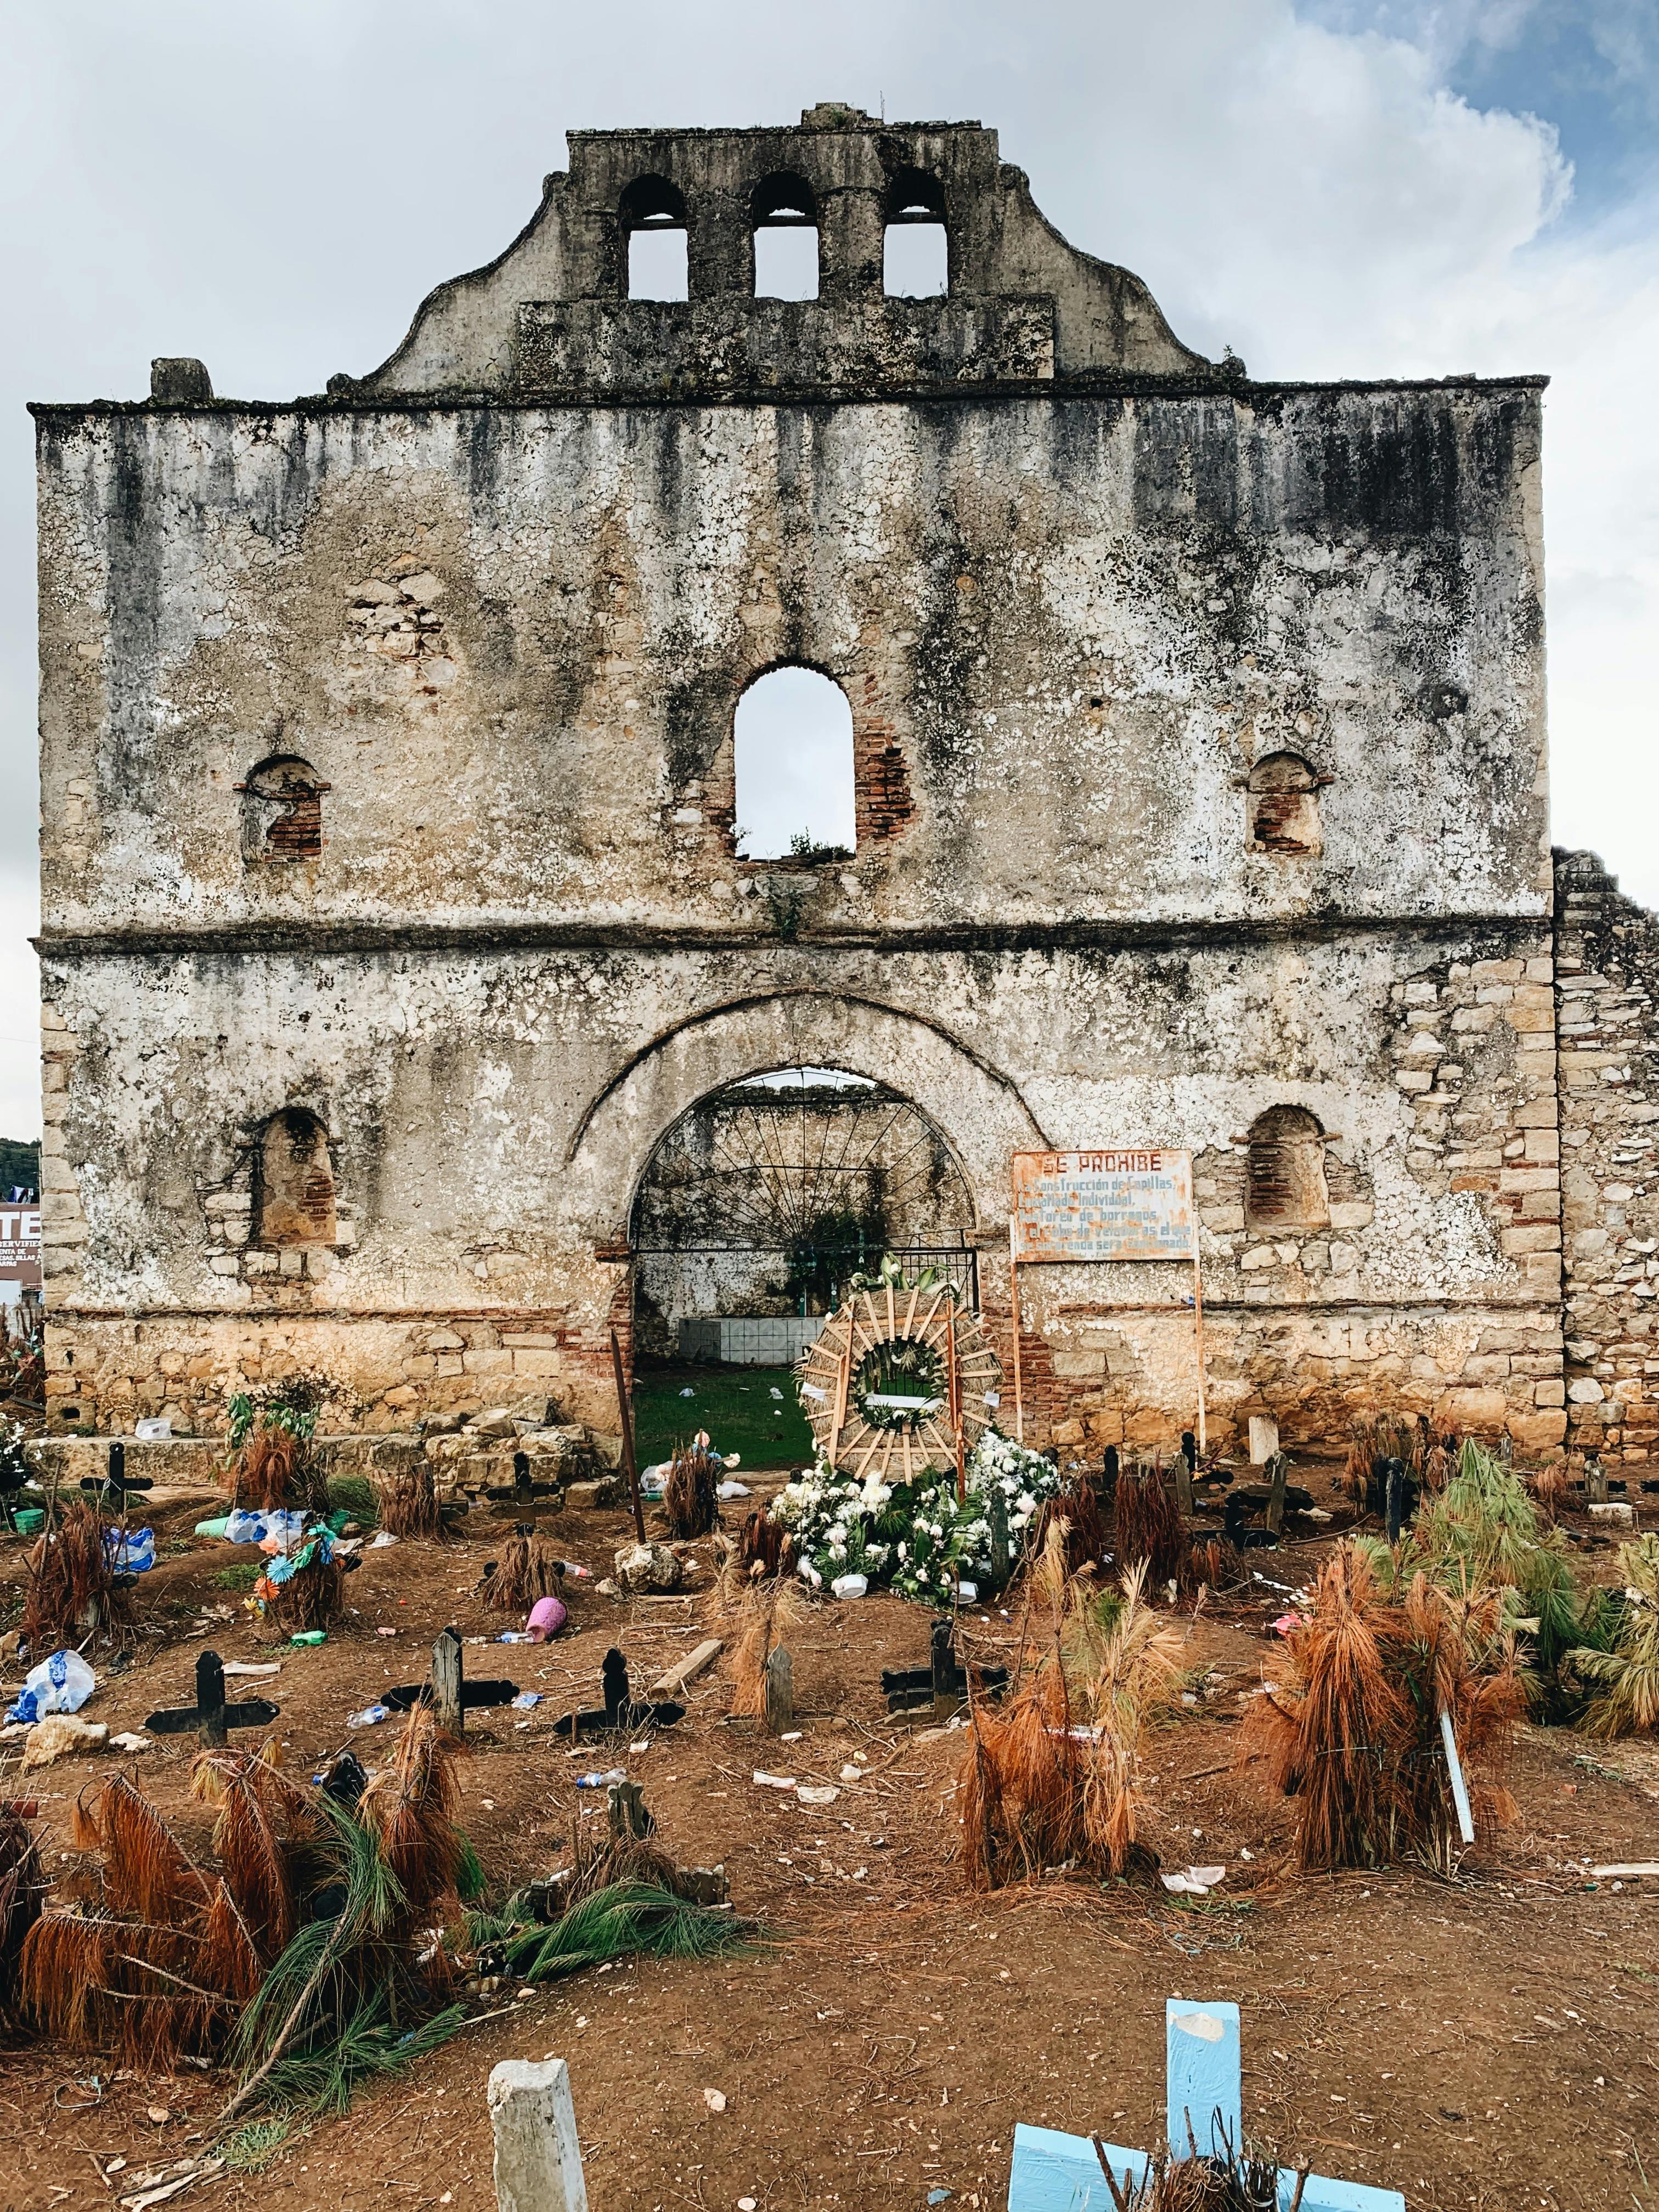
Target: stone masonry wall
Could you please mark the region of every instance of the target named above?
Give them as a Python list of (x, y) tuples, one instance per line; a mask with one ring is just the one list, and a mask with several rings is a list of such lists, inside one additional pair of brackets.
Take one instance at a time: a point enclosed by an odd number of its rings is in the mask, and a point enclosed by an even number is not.
[(1646, 1462), (1659, 1447), (1659, 1340), (1654, 1321), (1659, 1297), (1659, 919), (1622, 895), (1594, 854), (1556, 854), (1559, 1051), (1562, 1119), (1562, 1217), (1566, 1251), (1565, 1312), (1569, 1440), (1575, 1452), (1597, 1452), (1605, 1462)]

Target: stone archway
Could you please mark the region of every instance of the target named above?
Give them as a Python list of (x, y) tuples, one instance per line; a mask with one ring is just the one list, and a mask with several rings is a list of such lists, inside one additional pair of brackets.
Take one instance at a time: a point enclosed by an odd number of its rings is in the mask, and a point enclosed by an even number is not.
[(579, 1121), (568, 1148), (561, 1210), (602, 1249), (618, 1252), (628, 1245), (638, 1193), (650, 1161), (668, 1133), (699, 1102), (746, 1078), (790, 1066), (834, 1069), (889, 1085), (938, 1130), (963, 1176), (976, 1222), (999, 1224), (1007, 1217), (1011, 1155), (1017, 1150), (1045, 1148), (1049, 1142), (1013, 1083), (939, 1025), (870, 1000), (818, 992), (800, 992), (736, 1002), (691, 1018), (642, 1047), (609, 1081)]

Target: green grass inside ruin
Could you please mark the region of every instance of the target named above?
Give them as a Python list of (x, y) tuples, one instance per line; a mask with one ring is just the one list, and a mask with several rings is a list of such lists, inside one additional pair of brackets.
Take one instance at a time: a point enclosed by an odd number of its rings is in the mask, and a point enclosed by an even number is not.
[[(799, 1402), (792, 1369), (722, 1365), (687, 1365), (638, 1371), (635, 1381), (634, 1414), (639, 1462), (642, 1468), (667, 1458), (677, 1443), (689, 1442), (700, 1428), (708, 1431), (714, 1447), (723, 1454), (738, 1451), (744, 1468), (760, 1470), (809, 1465), (813, 1456), (812, 1436)], [(780, 1401), (770, 1397), (774, 1387), (783, 1394)]]

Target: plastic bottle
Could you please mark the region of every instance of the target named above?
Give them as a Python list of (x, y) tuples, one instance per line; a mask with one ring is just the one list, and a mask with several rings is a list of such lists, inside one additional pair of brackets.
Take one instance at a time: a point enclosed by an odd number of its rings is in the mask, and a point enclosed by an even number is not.
[(388, 1717), (389, 1709), (377, 1703), (348, 1716), (348, 1727), (356, 1728), (373, 1726)]
[(309, 1646), (320, 1645), (326, 1641), (326, 1632), (319, 1629), (296, 1632), (290, 1637), (291, 1645)]
[(579, 1789), (598, 1789), (624, 1782), (628, 1779), (624, 1770), (613, 1769), (605, 1771), (592, 1771), (575, 1778), (574, 1786)]

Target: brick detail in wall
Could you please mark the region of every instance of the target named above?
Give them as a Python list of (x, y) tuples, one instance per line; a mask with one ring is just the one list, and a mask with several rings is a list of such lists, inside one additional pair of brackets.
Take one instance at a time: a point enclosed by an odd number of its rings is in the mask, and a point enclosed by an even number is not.
[(1555, 856), (1557, 1010), (1561, 1121), (1566, 1390), (1570, 1446), (1613, 1462), (1642, 1463), (1659, 1451), (1659, 921), (1625, 896), (1594, 854), (1558, 852)]

